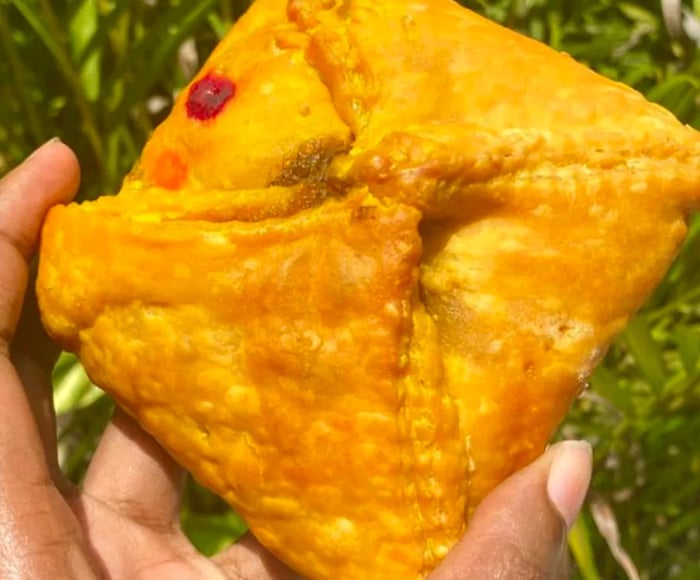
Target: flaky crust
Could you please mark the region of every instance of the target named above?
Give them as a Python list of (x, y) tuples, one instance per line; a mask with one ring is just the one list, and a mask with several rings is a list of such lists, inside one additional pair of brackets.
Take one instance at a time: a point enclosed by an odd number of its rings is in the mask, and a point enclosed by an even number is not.
[(698, 134), (628, 88), (602, 78), (565, 56), (494, 24), (447, 0), (397, 1), (258, 0), (221, 43), (151, 139), (118, 196), (51, 210), (43, 231), (38, 293), (45, 326), (64, 346), (78, 353), (89, 374), (203, 483), (222, 495), (242, 514), (259, 540), (308, 578), (415, 578), (425, 576), (460, 537), (469, 513), (496, 484), (539, 454), (608, 344), (662, 278), (685, 234), (684, 215), (697, 204), (699, 179)]

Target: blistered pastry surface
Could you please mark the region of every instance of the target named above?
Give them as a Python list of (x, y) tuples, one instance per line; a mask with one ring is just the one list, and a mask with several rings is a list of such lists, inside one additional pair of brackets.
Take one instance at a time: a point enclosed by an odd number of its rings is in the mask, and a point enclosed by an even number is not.
[(424, 576), (457, 540), (470, 513), (491, 488), (539, 454), (608, 344), (660, 281), (685, 233), (684, 214), (698, 202), (698, 135), (632, 90), (597, 76), (568, 57), (497, 26), (450, 2), (258, 0), (218, 47), (151, 139), (118, 196), (51, 210), (43, 232), (38, 294), (45, 324), (54, 337), (78, 353), (88, 372), (186, 467), (239, 510), (260, 540), (304, 576), (312, 578), (412, 578)]

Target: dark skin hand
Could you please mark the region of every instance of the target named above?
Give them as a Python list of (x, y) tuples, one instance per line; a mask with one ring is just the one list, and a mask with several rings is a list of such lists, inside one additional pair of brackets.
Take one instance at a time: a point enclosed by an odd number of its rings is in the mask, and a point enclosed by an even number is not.
[[(48, 142), (0, 182), (0, 523), (0, 579), (77, 579), (232, 579), (264, 580), (297, 578), (292, 572), (249, 535), (210, 560), (197, 552), (180, 529), (179, 514), (184, 471), (130, 418), (118, 411), (108, 425), (81, 487), (70, 484), (59, 470), (56, 455), (55, 417), (52, 404), (50, 374), (58, 352), (43, 332), (34, 301), (30, 271), (42, 221), (50, 206), (71, 200), (80, 182), (78, 162), (69, 148), (57, 141)], [(569, 442), (553, 446), (547, 453), (498, 487), (478, 508), (465, 535), (431, 576), (431, 580), (482, 579), (556, 579), (566, 577), (566, 530), (576, 518), (590, 481), (591, 455), (588, 444)]]

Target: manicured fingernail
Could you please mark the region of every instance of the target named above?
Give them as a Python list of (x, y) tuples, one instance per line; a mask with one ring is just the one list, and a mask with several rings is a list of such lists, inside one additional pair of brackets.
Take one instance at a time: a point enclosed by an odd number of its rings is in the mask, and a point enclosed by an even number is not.
[(548, 452), (554, 454), (547, 482), (547, 493), (552, 503), (562, 516), (569, 529), (575, 521), (585, 499), (590, 482), (592, 471), (592, 449), (589, 443), (585, 441), (564, 441), (553, 446)]

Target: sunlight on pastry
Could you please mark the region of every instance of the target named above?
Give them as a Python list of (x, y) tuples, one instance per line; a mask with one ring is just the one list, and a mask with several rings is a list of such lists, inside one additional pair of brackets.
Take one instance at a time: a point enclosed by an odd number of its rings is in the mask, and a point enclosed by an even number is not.
[(79, 356), (89, 375), (204, 484), (226, 499), (246, 520), (257, 539), (304, 577), (317, 579), (424, 578), (461, 536), (476, 505), (503, 479), (539, 455), (607, 347), (663, 277), (686, 233), (685, 217), (700, 201), (700, 141), (698, 134), (631, 89), (601, 77), (562, 54), (490, 22), (448, 0), (403, 1), (258, 0), (219, 45), (153, 135), (118, 195), (52, 209), (43, 230), (38, 290), (44, 324), (54, 338)]

